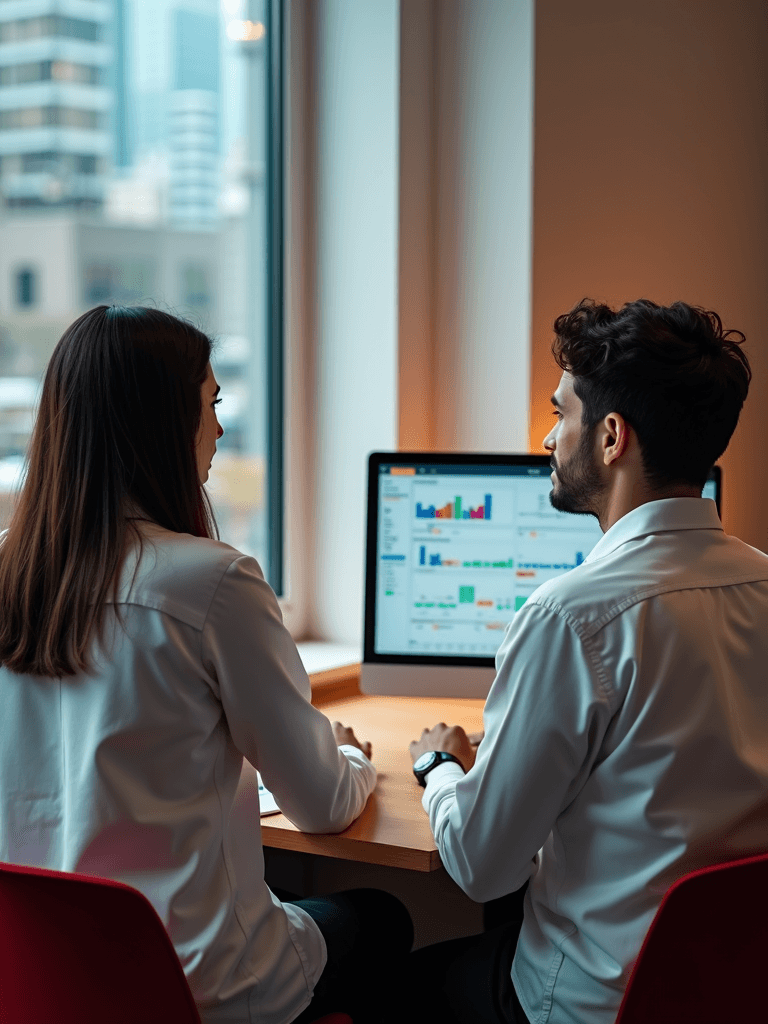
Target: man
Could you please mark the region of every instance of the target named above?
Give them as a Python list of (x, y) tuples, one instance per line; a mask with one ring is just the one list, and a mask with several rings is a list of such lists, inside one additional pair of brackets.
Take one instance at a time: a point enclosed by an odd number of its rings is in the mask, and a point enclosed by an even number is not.
[(555, 321), (554, 354), (563, 374), (552, 400), (556, 422), (543, 444), (553, 457), (551, 504), (560, 511), (597, 516), (604, 535), (582, 565), (540, 587), (517, 613), (496, 656), (497, 674), (484, 710), (485, 733), (476, 752), (462, 729), (438, 724), (410, 746), (415, 772), (425, 789), (423, 801), (446, 869), (472, 900), (489, 902), (526, 886), (523, 922), (510, 920), (485, 934), (428, 947), (412, 955), (406, 984), (413, 990), (414, 1018), (473, 1024), (528, 1021), (543, 1024), (607, 1024), (614, 1021), (631, 969), (664, 891), (680, 876), (698, 866), (768, 850), (768, 556), (723, 533), (714, 502), (700, 497), (709, 470), (726, 449), (752, 379), (740, 332), (724, 332), (718, 315), (678, 302), (667, 308), (642, 299), (615, 310), (586, 299)]

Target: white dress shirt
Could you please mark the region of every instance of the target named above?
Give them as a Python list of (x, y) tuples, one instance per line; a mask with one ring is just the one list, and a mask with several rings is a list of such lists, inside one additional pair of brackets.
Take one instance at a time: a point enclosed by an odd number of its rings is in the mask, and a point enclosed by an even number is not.
[(144, 557), (137, 563), (137, 547), (130, 549), (116, 602), (107, 608), (103, 646), (95, 649), (93, 671), (62, 680), (15, 674), (0, 666), (0, 860), (111, 878), (133, 885), (150, 899), (165, 925), (180, 958), (204, 1022), (287, 1024), (307, 1005), (326, 960), (325, 942), (315, 923), (303, 910), (279, 902), (266, 885), (258, 808), (247, 818), (231, 813), (245, 756), (258, 770), (288, 817), (304, 832), (342, 831), (361, 811), (375, 784), (376, 770), (357, 747), (337, 747), (328, 719), (310, 704), (310, 684), (294, 643), (283, 625), (277, 601), (255, 561), (223, 543), (148, 527)]
[(513, 891), (530, 879), (512, 977), (522, 1006), (532, 1024), (607, 1024), (614, 1021), (632, 966), (664, 892), (677, 878), (694, 868), (768, 850), (768, 556), (723, 533), (714, 501), (679, 497), (638, 506), (609, 528), (582, 565), (540, 587), (514, 617), (496, 658), (497, 674), (484, 710), (485, 733), (474, 768), (466, 776), (454, 763), (438, 767), (429, 774), (423, 800), (447, 871), (472, 899), (486, 901)]

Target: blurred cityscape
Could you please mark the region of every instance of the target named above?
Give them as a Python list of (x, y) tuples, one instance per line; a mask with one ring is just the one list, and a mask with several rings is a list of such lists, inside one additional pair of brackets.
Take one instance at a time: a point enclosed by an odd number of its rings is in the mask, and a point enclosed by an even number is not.
[(222, 388), (219, 415), (225, 430), (208, 484), (224, 539), (264, 560), (265, 243), (264, 174), (267, 123), (265, 101), (265, 0), (0, 0), (0, 527), (7, 521), (21, 476), (42, 374), (61, 332), (83, 311), (101, 303), (147, 304), (188, 317), (218, 341), (213, 365)]

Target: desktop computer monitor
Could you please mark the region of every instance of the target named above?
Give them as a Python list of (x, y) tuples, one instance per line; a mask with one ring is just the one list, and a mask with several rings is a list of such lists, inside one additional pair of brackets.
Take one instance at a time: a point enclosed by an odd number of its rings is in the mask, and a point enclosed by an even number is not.
[[(549, 455), (399, 453), (374, 453), (369, 458), (364, 647), (360, 686), (363, 693), (433, 696), (485, 697), (495, 675), (495, 657), (507, 624), (540, 584), (579, 565), (603, 534), (595, 517), (558, 512), (550, 505), (551, 471)], [(720, 469), (713, 469), (702, 496), (714, 499), (720, 509)]]

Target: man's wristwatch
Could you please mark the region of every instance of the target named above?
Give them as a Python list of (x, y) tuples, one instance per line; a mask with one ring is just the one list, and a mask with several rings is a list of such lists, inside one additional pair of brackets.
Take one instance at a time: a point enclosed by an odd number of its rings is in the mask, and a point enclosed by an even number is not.
[(426, 784), (425, 777), (432, 769), (445, 762), (456, 762), (464, 771), (464, 768), (459, 758), (449, 752), (443, 751), (428, 751), (418, 757), (413, 766), (413, 772), (420, 786), (425, 788)]

